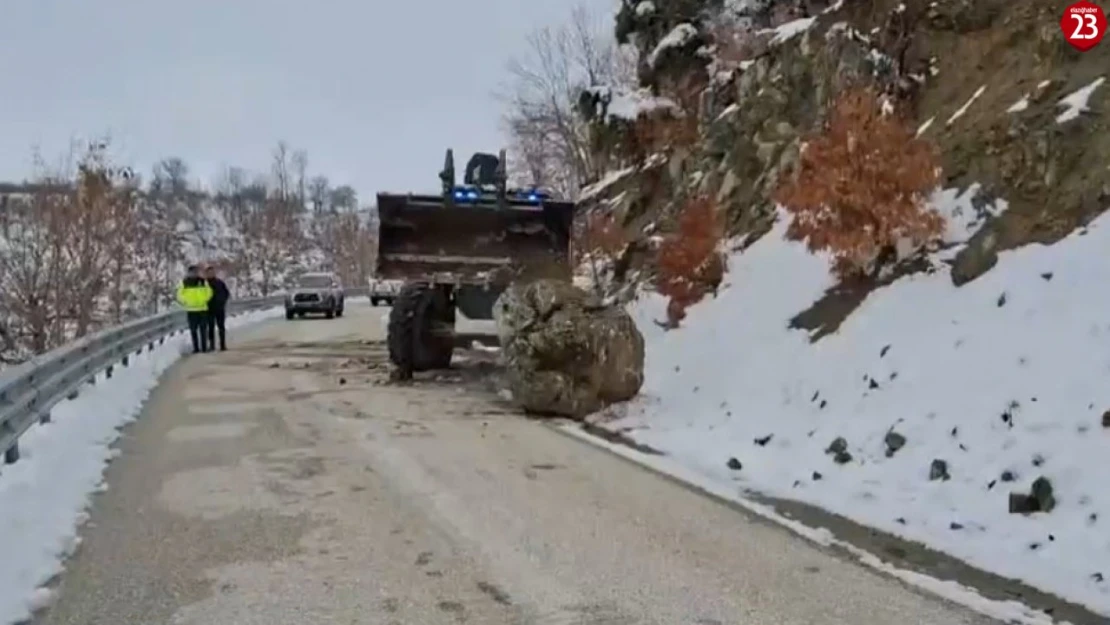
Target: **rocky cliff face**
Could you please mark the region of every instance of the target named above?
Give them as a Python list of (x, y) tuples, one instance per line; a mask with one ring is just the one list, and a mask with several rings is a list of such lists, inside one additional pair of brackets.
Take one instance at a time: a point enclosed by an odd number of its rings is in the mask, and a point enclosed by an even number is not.
[[(775, 213), (772, 193), (796, 160), (803, 136), (819, 128), (832, 95), (850, 85), (870, 84), (914, 118), (920, 136), (935, 142), (942, 156), (944, 188), (972, 191), (974, 209), (981, 212), (974, 235), (949, 256), (954, 283), (970, 282), (993, 266), (998, 251), (1034, 242), (1053, 243), (1110, 207), (1110, 83), (1110, 41), (1082, 54), (1069, 47), (1059, 29), (1061, 7), (1038, 0), (769, 0), (625, 0), (617, 18), (617, 38), (636, 43), (641, 52), (641, 91), (624, 95), (596, 89), (583, 96), (582, 109), (593, 118), (596, 150), (612, 165), (613, 174), (584, 191), (585, 200), (621, 214), (631, 232), (648, 232), (669, 220), (681, 199), (695, 192), (716, 198), (727, 215), (731, 234), (758, 237), (767, 231)], [(655, 141), (644, 141), (645, 118), (673, 120)], [(1009, 209), (995, 216), (986, 209), (1001, 198)]]

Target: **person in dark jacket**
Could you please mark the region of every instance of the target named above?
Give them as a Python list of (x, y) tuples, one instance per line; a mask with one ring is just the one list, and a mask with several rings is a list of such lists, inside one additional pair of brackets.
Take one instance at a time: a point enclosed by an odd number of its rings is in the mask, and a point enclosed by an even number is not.
[(219, 351), (226, 351), (226, 331), (225, 327), (227, 302), (230, 298), (229, 290), (225, 282), (218, 277), (215, 267), (209, 265), (205, 272), (205, 278), (213, 294), (208, 306), (208, 345), (210, 350), (215, 349), (217, 330), (219, 339)]
[(206, 329), (208, 312), (208, 304), (212, 297), (212, 289), (200, 274), (196, 265), (188, 267), (186, 275), (179, 286), (177, 292), (178, 303), (185, 309), (194, 353), (207, 351), (207, 334)]

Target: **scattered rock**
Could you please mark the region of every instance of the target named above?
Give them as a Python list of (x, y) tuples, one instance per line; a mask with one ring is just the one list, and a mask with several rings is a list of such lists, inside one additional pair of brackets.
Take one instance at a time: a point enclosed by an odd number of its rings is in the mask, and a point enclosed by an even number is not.
[(1034, 454), (1032, 461), (1033, 466), (1038, 467), (1042, 466), (1045, 461), (1044, 457), (1040, 454)]
[(340, 377), (338, 381), (338, 382), (340, 385), (344, 385), (347, 383), (347, 379), (344, 377)]
[(842, 437), (838, 437), (832, 441), (832, 442), (826, 450), (826, 453), (831, 454), (836, 454), (844, 452), (847, 450), (848, 444), (846, 440)]
[(838, 464), (847, 464), (853, 460), (853, 456), (849, 452), (845, 451), (835, 452), (834, 461)]
[(869, 382), (869, 389), (873, 390), (878, 389), (880, 388), (878, 383), (877, 382), (874, 378), (871, 378)]
[(892, 346), (889, 344), (883, 347), (880, 352), (880, 358), (884, 357), (888, 352)]
[(754, 443), (759, 446), (765, 446), (773, 439), (773, 434), (768, 434), (767, 436), (759, 438), (754, 439)]
[(1039, 510), (1047, 513), (1052, 511), (1055, 507), (1056, 503), (1053, 486), (1047, 478), (1041, 476), (1034, 481), (1031, 487), (1031, 495), (1037, 502)]
[(1100, 583), (1104, 581), (1104, 577), (1102, 573), (1096, 572), (1091, 575), (1091, 579), (1096, 582)]
[(823, 479), (823, 475), (820, 473), (816, 471), (815, 470), (812, 474), (812, 479), (815, 481), (819, 481)]
[(1013, 514), (1029, 514), (1039, 512), (1049, 513), (1054, 509), (1056, 504), (1051, 483), (1048, 479), (1042, 476), (1033, 482), (1030, 494), (1022, 493), (1009, 493), (1009, 512)]
[(884, 442), (886, 446), (886, 457), (893, 457), (893, 455), (898, 451), (904, 447), (907, 441), (904, 436), (894, 431), (889, 431), (884, 438)]
[(1053, 273), (1051, 272), (1046, 272), (1041, 274), (1041, 278), (1045, 280), (1046, 281), (1050, 281), (1053, 277)]
[(948, 469), (948, 465), (946, 461), (939, 459), (934, 459), (931, 464), (929, 476), (929, 481), (934, 481), (938, 480), (947, 481), (951, 479)]
[(269, 364), (269, 368), (273, 369), (281, 367), (280, 366), (280, 364), (276, 362)]
[(957, 522), (953, 522), (951, 523), (950, 524), (950, 529), (953, 530), (960, 530), (964, 528), (964, 525), (961, 524)]
[(1000, 478), (1001, 482), (1012, 482), (1016, 480), (1016, 476), (1011, 470), (1006, 470), (1001, 473)]
[(1002, 307), (1006, 304), (1007, 300), (1007, 297), (1005, 292), (1000, 295), (1000, 296), (997, 301), (997, 307)]
[(739, 460), (732, 456), (727, 462), (727, 467), (732, 470), (737, 471), (741, 470), (743, 465)]
[(629, 314), (622, 307), (602, 305), (594, 296), (568, 282), (551, 279), (541, 279), (528, 283), (511, 285), (496, 301), (494, 311), (506, 369), (506, 380), (516, 402), (529, 412), (580, 418), (614, 403), (630, 399), (638, 393), (643, 383), (644, 339)]
[(1102, 427), (1106, 428), (1110, 428), (1110, 410), (1108, 410), (1103, 413), (1101, 421)]

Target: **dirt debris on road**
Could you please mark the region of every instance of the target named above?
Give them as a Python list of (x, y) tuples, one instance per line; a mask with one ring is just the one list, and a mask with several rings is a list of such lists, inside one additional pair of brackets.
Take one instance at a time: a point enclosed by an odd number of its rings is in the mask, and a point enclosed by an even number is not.
[(343, 319), (268, 323), (243, 336), (232, 351), (189, 358), (172, 370), (147, 406), (145, 416), (124, 433), (121, 456), (108, 469), (109, 490), (97, 497), (81, 547), (58, 582), (59, 599), (35, 620), (40, 625), (173, 625), (430, 624), (644, 625), (709, 624), (983, 625), (989, 622), (838, 557), (515, 413), (498, 395), (498, 371), (488, 350), (466, 350), (450, 372), (418, 374), (412, 385), (390, 385), (373, 309), (351, 306)]

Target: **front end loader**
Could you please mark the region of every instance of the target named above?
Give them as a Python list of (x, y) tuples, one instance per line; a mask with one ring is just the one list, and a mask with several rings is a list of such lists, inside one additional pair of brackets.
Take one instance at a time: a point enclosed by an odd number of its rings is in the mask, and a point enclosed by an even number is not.
[(390, 311), (387, 342), (391, 359), (403, 379), (415, 372), (449, 367), (454, 347), (456, 309), (472, 320), (492, 320), (494, 303), (511, 281), (539, 277), (571, 278), (570, 242), (575, 203), (553, 199), (550, 194), (538, 188), (510, 189), (506, 185), (505, 155), (475, 154), (468, 163), (462, 185), (457, 185), (452, 150), (447, 150), (439, 194), (377, 194), (378, 240), (375, 268), (377, 278), (405, 282)]

